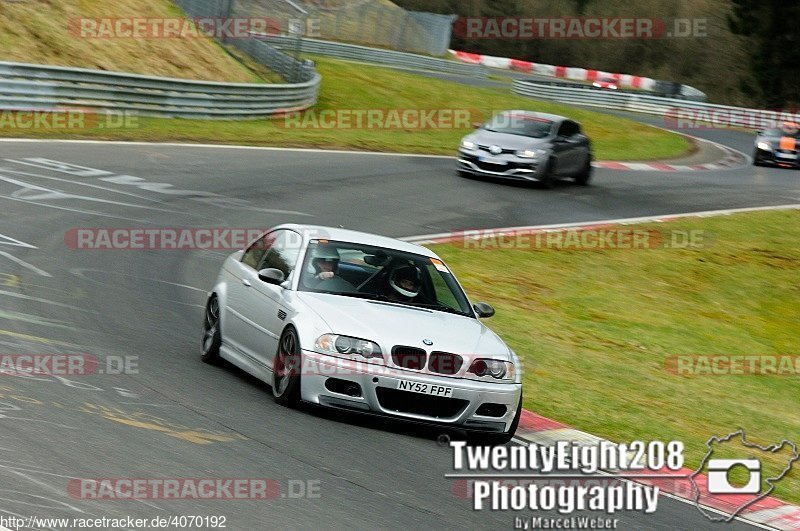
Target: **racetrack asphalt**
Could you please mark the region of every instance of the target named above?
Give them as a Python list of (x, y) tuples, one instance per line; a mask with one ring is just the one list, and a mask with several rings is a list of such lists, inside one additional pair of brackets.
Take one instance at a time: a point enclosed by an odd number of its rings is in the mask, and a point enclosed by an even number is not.
[[(200, 325), (205, 295), (227, 253), (215, 251), (72, 250), (65, 243), (65, 232), (77, 227), (268, 227), (285, 221), (341, 226), (399, 237), (466, 229), (574, 222), (800, 202), (800, 172), (768, 168), (682, 173), (597, 171), (592, 187), (564, 184), (548, 190), (457, 178), (453, 159), (270, 149), (248, 150), (176, 146), (0, 141), (0, 243), (1, 351), (7, 353), (84, 353), (97, 356), (138, 356), (138, 374), (104, 374), (68, 379), (0, 376), (0, 514), (76, 517), (85, 516), (227, 515), (229, 529), (296, 528), (509, 528), (522, 513), (474, 511), (443, 475), (451, 470), (452, 452), (436, 444), (437, 431), (304, 409), (292, 410), (273, 404), (269, 388), (235, 369), (208, 366), (199, 361)], [(319, 498), (281, 497), (267, 501), (170, 500), (118, 501), (74, 499), (68, 490), (71, 478), (123, 478), (270, 478), (280, 483), (283, 495), (304, 481), (319, 482)], [(662, 497), (656, 514), (617, 514), (622, 529), (705, 529), (715, 527), (690, 505)], [(753, 136), (734, 131), (702, 132), (702, 136), (745, 151)], [(85, 167), (80, 172), (56, 167), (37, 158)], [(751, 527), (737, 521), (725, 529)]]

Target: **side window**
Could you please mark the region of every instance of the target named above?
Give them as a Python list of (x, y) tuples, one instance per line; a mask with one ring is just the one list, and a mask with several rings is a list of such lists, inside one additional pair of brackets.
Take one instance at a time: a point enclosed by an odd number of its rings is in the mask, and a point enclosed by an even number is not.
[(441, 275), (433, 265), (428, 265), (427, 268), (435, 291), (434, 295), (437, 303), (446, 305), (454, 309), (460, 308), (459, 304), (452, 292)]
[(577, 124), (573, 122), (569, 121), (564, 121), (561, 125), (559, 129), (558, 135), (563, 137), (570, 138), (578, 132)]
[(572, 122), (573, 126), (573, 134), (582, 134), (582, 132), (581, 128), (579, 124), (575, 122)]
[(281, 270), (287, 279), (294, 269), (299, 255), (302, 239), (300, 235), (292, 231), (286, 230), (279, 230), (274, 233), (275, 234), (272, 244), (257, 269), (275, 268)]
[(276, 233), (274, 232), (265, 234), (253, 243), (245, 252), (241, 261), (254, 269), (260, 264), (268, 250), (271, 248)]

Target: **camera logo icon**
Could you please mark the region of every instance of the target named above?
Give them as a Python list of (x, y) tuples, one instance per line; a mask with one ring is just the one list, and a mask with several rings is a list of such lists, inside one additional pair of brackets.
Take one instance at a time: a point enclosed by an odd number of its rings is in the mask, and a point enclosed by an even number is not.
[[(710, 459), (708, 462), (708, 492), (712, 494), (758, 494), (761, 488), (761, 463), (756, 459)], [(732, 485), (729, 479), (729, 473), (733, 468), (739, 466), (744, 466), (750, 473), (749, 478), (746, 484), (740, 487)]]

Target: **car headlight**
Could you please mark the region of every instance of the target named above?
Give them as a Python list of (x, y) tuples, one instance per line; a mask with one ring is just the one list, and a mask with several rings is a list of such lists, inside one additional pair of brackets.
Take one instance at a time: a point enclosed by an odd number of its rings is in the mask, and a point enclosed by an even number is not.
[(475, 143), (470, 141), (465, 140), (461, 140), (461, 148), (469, 150), (471, 150), (475, 149), (476, 145)]
[(544, 152), (540, 150), (530, 149), (516, 151), (516, 155), (521, 158), (536, 158), (542, 155)]
[(757, 143), (757, 145), (758, 149), (766, 151), (771, 151), (772, 149), (769, 143), (764, 141), (762, 141)]
[(374, 342), (347, 336), (332, 334), (324, 334), (317, 339), (315, 343), (315, 350), (319, 353), (337, 356), (354, 356), (358, 355), (366, 359), (377, 358), (383, 359), (383, 355), (379, 346)]
[(467, 372), (475, 375), (480, 378), (488, 377), (493, 379), (514, 382), (516, 373), (515, 365), (511, 362), (491, 359), (485, 359), (481, 358), (473, 361)]

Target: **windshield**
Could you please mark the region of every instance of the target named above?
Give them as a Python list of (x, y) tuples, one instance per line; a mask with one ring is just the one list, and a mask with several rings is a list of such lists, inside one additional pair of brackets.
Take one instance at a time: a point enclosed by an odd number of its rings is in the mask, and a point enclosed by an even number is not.
[(446, 265), (438, 259), (391, 249), (351, 243), (327, 241), (323, 242), (317, 241), (309, 244), (302, 269), (299, 284), (300, 291), (325, 293), (390, 302), (473, 317), (467, 298)]
[(800, 130), (790, 128), (786, 129), (780, 128), (773, 128), (771, 129), (765, 130), (762, 134), (767, 137), (782, 137), (786, 136), (793, 137), (800, 140)]
[(553, 121), (533, 116), (520, 113), (502, 113), (495, 116), (483, 129), (494, 132), (510, 134), (535, 138), (545, 138), (551, 133)]

